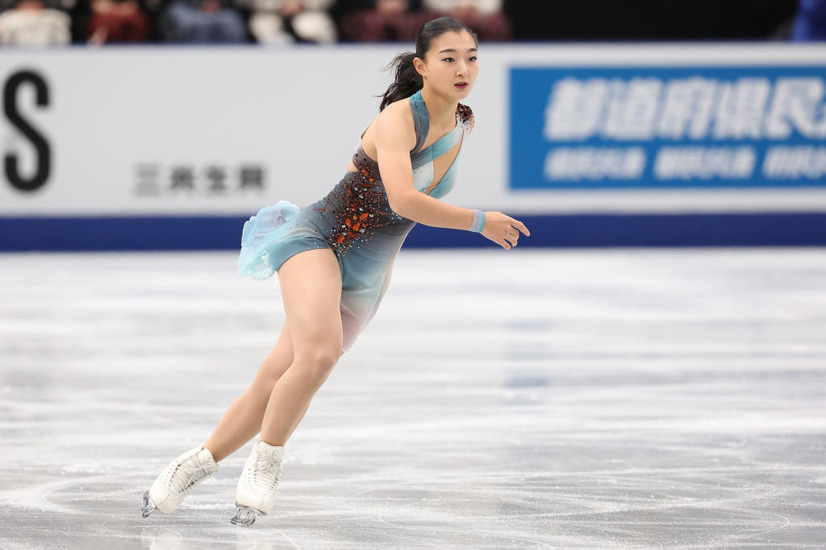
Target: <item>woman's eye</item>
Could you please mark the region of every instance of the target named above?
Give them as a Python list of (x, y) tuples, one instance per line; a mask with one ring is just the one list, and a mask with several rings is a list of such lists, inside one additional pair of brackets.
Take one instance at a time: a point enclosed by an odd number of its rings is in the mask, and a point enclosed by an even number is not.
[(469, 60), (473, 62), (477, 61), (478, 59), (479, 58), (475, 56), (471, 56)]
[(449, 57), (442, 60), (448, 62), (453, 62), (454, 60), (454, 59)]

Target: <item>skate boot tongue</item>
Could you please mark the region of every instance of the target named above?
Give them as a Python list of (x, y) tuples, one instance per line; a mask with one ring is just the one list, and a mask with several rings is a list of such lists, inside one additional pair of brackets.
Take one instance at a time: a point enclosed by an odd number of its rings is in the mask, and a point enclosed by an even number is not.
[(210, 450), (205, 448), (203, 448), (197, 455), (199, 461), (204, 465), (209, 468), (214, 465), (217, 469), (217, 463), (216, 463)]
[(256, 449), (258, 453), (262, 455), (276, 460), (280, 460), (283, 458), (284, 448), (283, 446), (274, 446), (267, 443), (263, 441), (259, 441), (256, 445)]

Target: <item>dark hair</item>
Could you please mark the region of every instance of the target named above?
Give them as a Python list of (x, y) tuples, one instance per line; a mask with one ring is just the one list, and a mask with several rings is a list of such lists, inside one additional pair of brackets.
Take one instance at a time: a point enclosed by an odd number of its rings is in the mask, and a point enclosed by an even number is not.
[(423, 87), (423, 81), (415, 67), (413, 61), (416, 57), (423, 59), (430, 48), (432, 41), (447, 32), (458, 32), (467, 31), (478, 44), (478, 39), (476, 35), (466, 24), (459, 20), (451, 17), (441, 17), (425, 23), (417, 32), (415, 45), (417, 51), (401, 53), (388, 65), (387, 70), (395, 70), (394, 81), (383, 95), (379, 110), (394, 102), (411, 96)]

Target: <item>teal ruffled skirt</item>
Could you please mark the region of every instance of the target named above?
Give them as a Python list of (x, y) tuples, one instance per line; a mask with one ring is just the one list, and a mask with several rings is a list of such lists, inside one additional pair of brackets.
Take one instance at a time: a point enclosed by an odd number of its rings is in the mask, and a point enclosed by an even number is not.
[(239, 262), (239, 274), (258, 280), (269, 278), (291, 257), (303, 251), (328, 248), (334, 252), (338, 260), (342, 277), (341, 314), (344, 333), (344, 348), (349, 349), (361, 331), (375, 314), (389, 284), (394, 261), (405, 238), (415, 223), (397, 215), (390, 210), (381, 182), (368, 181), (358, 172), (350, 172), (327, 197), (303, 209), (284, 200), (262, 209), (244, 225)]

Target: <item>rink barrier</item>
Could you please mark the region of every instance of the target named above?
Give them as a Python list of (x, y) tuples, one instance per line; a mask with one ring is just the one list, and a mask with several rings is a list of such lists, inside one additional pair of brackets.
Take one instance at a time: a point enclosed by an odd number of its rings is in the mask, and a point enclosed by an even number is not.
[[(447, 201), (484, 210), (500, 210), (524, 219), (534, 233), (519, 246), (582, 247), (655, 246), (826, 246), (826, 45), (770, 44), (521, 44), (483, 45), (484, 70), (468, 102), (479, 118), (462, 156), (458, 183)], [(0, 251), (237, 249), (243, 220), (262, 206), (284, 200), (308, 206), (327, 194), (341, 177), (361, 129), (378, 113), (378, 93), (387, 87), (389, 75), (381, 69), (399, 52), (399, 44), (322, 47), (133, 47), (0, 50), (0, 82), (6, 106), (0, 116)], [(420, 227), (410, 237), (407, 247), (495, 247), (475, 234)], [(300, 75), (296, 85), (285, 85), (285, 76)], [(330, 82), (342, 82), (330, 101)]]
[[(519, 247), (545, 247), (560, 248), (583, 247), (693, 247), (826, 246), (826, 213), (783, 213), (608, 214), (534, 215), (513, 215), (525, 223), (532, 234), (519, 240)], [(232, 216), (208, 217), (132, 217), (0, 218), (0, 252), (49, 251), (160, 251), (189, 250), (239, 250), (242, 227), (247, 218)], [(419, 225), (412, 231), (405, 244), (405, 248), (481, 248), (497, 246), (475, 233), (435, 228)]]

